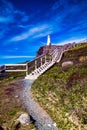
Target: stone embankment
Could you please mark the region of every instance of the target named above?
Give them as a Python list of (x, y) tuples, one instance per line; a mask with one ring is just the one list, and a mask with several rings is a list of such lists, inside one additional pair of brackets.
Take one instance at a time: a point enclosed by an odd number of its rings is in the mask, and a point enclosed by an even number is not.
[(23, 80), (19, 81), (20, 82), (18, 83), (23, 85), (23, 88), (20, 93), (20, 98), (23, 103), (23, 105), (26, 109), (30, 115), (31, 119), (32, 117), (33, 122), (38, 130), (58, 130), (56, 126), (56, 123), (53, 122), (51, 118), (41, 107), (37, 102), (35, 102), (31, 95), (30, 88), (31, 90), (31, 86), (34, 81), (32, 80)]

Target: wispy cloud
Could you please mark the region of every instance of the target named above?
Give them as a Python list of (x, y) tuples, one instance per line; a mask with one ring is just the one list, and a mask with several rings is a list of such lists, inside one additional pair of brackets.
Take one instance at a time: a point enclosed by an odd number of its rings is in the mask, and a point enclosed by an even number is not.
[[(55, 1), (53, 5), (49, 8), (49, 12), (48, 9), (46, 13), (43, 13), (43, 19), (42, 19), (38, 22), (34, 19), (38, 19), (36, 16), (37, 16), (37, 12), (39, 11), (34, 12), (36, 13), (36, 15), (33, 14), (33, 13), (28, 16), (27, 17), (26, 13), (19, 10), (14, 10), (13, 6), (9, 3), (11, 2), (7, 2), (8, 4), (8, 11), (10, 7), (12, 11), (9, 11), (13, 13), (10, 13), (6, 18), (2, 16), (0, 17), (0, 21), (4, 23), (6, 21), (10, 22), (9, 21), (9, 18), (14, 19), (16, 19), (12, 21), (15, 23), (16, 23), (16, 30), (18, 30), (17, 34), (16, 34), (10, 38), (11, 39), (7, 41), (7, 44), (9, 44), (13, 42), (19, 42), (23, 40), (31, 40), (31, 41), (36, 39), (42, 38), (50, 33), (51, 34), (55, 34), (59, 37), (59, 41), (60, 39), (64, 40), (70, 37), (77, 37), (77, 35), (84, 35), (84, 31), (85, 32), (87, 33), (87, 18), (85, 17), (87, 14), (87, 10), (85, 10), (85, 9), (87, 5), (85, 1), (86, 0), (72, 0), (74, 1), (69, 0), (65, 1), (66, 0), (57, 0), (59, 1)], [(30, 17), (32, 18), (30, 22), (26, 24), (22, 24), (26, 22), (30, 19)], [(46, 15), (50, 16), (46, 19)], [(23, 30), (21, 32), (20, 34), (19, 30)], [(31, 23), (35, 20), (35, 22)], [(77, 15), (80, 14), (79, 16)], [(7, 0), (3, 0), (5, 1)], [(14, 27), (14, 24), (13, 25)]]
[(11, 3), (6, 1), (7, 0), (0, 0), (0, 23), (2, 23), (8, 25), (8, 24), (13, 22), (14, 18), (13, 17), (14, 10), (12, 4)]
[[(11, 58), (13, 58), (13, 61), (16, 60), (17, 56), (13, 56), (11, 57), (9, 55), (14, 55), (18, 54), (23, 56), (19, 56), (19, 58), (24, 57), (28, 54), (33, 56), (41, 45), (45, 45), (46, 39), (45, 39), (48, 34), (51, 34), (52, 38), (51, 42), (56, 44), (59, 43), (63, 44), (68, 42), (77, 41), (87, 37), (87, 0), (47, 0), (45, 3), (43, 0), (39, 2), (41, 3), (31, 1), (31, 4), (28, 0), (26, 3), (26, 8), (23, 4), (26, 2), (22, 1), (21, 0), (21, 5), (19, 1), (11, 0), (0, 0), (0, 44), (1, 50), (5, 50), (0, 52), (1, 55), (7, 55), (7, 60)], [(10, 47), (12, 51), (8, 51)], [(33, 48), (33, 52), (31, 48), (31, 46)], [(14, 49), (14, 48), (18, 48), (19, 49)]]
[(26, 13), (15, 9), (14, 8), (12, 4), (6, 0), (0, 0), (0, 31), (3, 33), (0, 33), (0, 39), (10, 30), (12, 30), (12, 26), (9, 27), (10, 24), (13, 24), (14, 27), (16, 24), (16, 28), (19, 26), (17, 25), (21, 23), (22, 24), (28, 21), (29, 17), (25, 14)]
[(1, 59), (10, 59), (23, 58), (34, 58), (36, 56), (0, 56)]
[(0, 33), (1, 31), (0, 36), (0, 40), (2, 38), (9, 29), (8, 28), (8, 24), (11, 23), (12, 23), (13, 19), (13, 6), (5, 0), (0, 0)]
[[(73, 1), (67, 0), (68, 1), (63, 0), (59, 0), (55, 2), (52, 6), (51, 11), (54, 15), (51, 20), (53, 19), (54, 24), (55, 22), (56, 29), (55, 27), (56, 33), (58, 36), (59, 37), (55, 39), (57, 39), (56, 43), (57, 42), (59, 38), (59, 42), (61, 39), (62, 41), (67, 39), (68, 40), (69, 38), (73, 38), (75, 39), (87, 37), (87, 16), (86, 18), (87, 12), (87, 1), (85, 0), (76, 0), (78, 1), (74, 0)], [(60, 28), (60, 30), (57, 30), (57, 26), (61, 27)]]
[(85, 40), (87, 38), (82, 38), (76, 39), (78, 38), (72, 38), (74, 39), (69, 39), (62, 42), (57, 43), (55, 44), (62, 45), (69, 43), (74, 43), (72, 42), (78, 43)]
[[(14, 16), (17, 20), (18, 23), (20, 21), (23, 22), (27, 22), (29, 20), (29, 16), (28, 15), (27, 16), (25, 12), (17, 10), (14, 10)], [(18, 21), (18, 20), (19, 20), (19, 21)]]
[(39, 25), (35, 27), (29, 29), (28, 31), (24, 32), (24, 33), (12, 38), (10, 41), (15, 41), (13, 42), (23, 40), (27, 39), (32, 36), (34, 39), (35, 35), (37, 37), (36, 35), (40, 35), (41, 33), (42, 32), (47, 30), (48, 26), (49, 25), (43, 24), (44, 25)]

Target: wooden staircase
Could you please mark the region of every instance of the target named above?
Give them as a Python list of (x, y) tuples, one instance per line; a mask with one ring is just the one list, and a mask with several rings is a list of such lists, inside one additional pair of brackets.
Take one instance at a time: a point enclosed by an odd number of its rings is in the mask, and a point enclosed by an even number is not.
[(35, 58), (34, 60), (26, 62), (27, 63), (19, 64), (5, 64), (5, 68), (4, 72), (25, 72), (26, 74), (26, 75), (25, 79), (29, 79), (33, 80), (37, 79), (37, 78), (51, 67), (56, 63), (60, 62), (61, 59), (64, 52), (68, 50), (73, 47), (73, 44), (66, 44), (60, 48), (57, 48), (52, 51), (49, 55), (47, 54), (43, 54)]
[(50, 54), (52, 58), (51, 59), (51, 60), (45, 63), (38, 68), (36, 69), (24, 78), (26, 79), (30, 79), (32, 80), (36, 79), (42, 74), (55, 64), (55, 63), (60, 61), (63, 53), (63, 49), (58, 50), (60, 49), (56, 49)]

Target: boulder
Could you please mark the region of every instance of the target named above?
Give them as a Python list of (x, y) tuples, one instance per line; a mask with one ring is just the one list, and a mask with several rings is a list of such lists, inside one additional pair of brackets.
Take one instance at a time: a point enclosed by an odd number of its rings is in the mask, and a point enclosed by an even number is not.
[(20, 125), (29, 125), (30, 121), (30, 116), (26, 113), (22, 113), (17, 120), (18, 121), (22, 124)]
[(67, 66), (73, 65), (73, 61), (67, 61), (62, 63), (62, 67)]

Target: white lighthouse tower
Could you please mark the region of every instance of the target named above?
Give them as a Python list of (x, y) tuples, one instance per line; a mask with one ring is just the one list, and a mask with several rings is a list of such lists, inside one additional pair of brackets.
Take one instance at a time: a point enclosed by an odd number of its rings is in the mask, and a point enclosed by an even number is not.
[(48, 35), (47, 40), (47, 46), (50, 46), (51, 44), (50, 35)]

